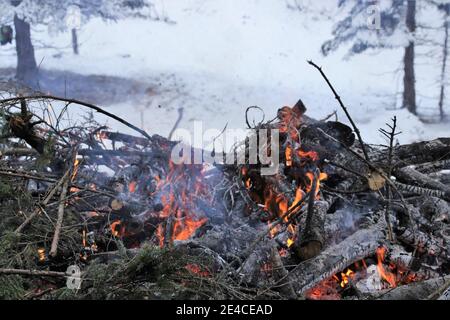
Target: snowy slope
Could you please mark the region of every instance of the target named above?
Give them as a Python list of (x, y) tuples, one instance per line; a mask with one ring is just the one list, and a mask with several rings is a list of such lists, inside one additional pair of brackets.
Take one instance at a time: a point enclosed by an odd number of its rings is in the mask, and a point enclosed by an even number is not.
[[(306, 103), (310, 117), (323, 118), (339, 107), (319, 74), (306, 63), (306, 59), (312, 59), (323, 67), (343, 98), (368, 141), (375, 143), (383, 142), (376, 130), (396, 114), (403, 134), (399, 138), (401, 143), (450, 134), (449, 129), (444, 126), (427, 126), (403, 110), (391, 111), (397, 106), (401, 78), (394, 72), (401, 64), (402, 50), (393, 50), (378, 54), (367, 53), (347, 61), (342, 60), (345, 49), (324, 59), (319, 53), (320, 45), (329, 38), (333, 21), (313, 19), (287, 8), (285, 0), (157, 0), (157, 7), (160, 14), (168, 16), (176, 24), (137, 20), (127, 20), (112, 24), (93, 19), (79, 31), (81, 55), (75, 56), (71, 53), (69, 33), (54, 35), (42, 26), (34, 28), (33, 35), (35, 42), (49, 43), (58, 49), (37, 49), (37, 58), (42, 68), (64, 70), (87, 74), (104, 74), (138, 79), (152, 88), (146, 96), (130, 97), (130, 102), (109, 106), (110, 110), (153, 133), (168, 135), (178, 115), (177, 109), (183, 106), (184, 114), (180, 127), (191, 130), (194, 119), (204, 121), (204, 126), (221, 130), (228, 122), (228, 127), (244, 127), (244, 111), (248, 106), (257, 105), (263, 108), (267, 118), (273, 117), (280, 106), (293, 104), (300, 98)], [(14, 51), (1, 50), (0, 67), (15, 66)], [(315, 6), (328, 8), (333, 17), (336, 0), (322, 0)], [(428, 79), (434, 77), (435, 69), (421, 66), (422, 74)], [(346, 121), (339, 109), (339, 120)], [(428, 96), (436, 94), (430, 87)]]

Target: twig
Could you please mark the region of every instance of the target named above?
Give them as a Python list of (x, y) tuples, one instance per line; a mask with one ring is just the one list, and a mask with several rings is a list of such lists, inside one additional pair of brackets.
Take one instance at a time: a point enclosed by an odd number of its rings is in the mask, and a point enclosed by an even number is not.
[(72, 99), (66, 98), (50, 95), (31, 95), (29, 96), (24, 96), (4, 99), (0, 100), (0, 104), (15, 102), (19, 101), (22, 99), (35, 100), (42, 99), (46, 99), (58, 101), (66, 102), (70, 104), (76, 104), (81, 105), (94, 110), (107, 116), (121, 123), (138, 132), (151, 141), (152, 139), (150, 135), (145, 131), (132, 124), (125, 120), (109, 112), (104, 110), (97, 106), (90, 103), (87, 103), (76, 99)]
[[(397, 119), (395, 115), (392, 120), (393, 124), (392, 125), (386, 124), (391, 130), (389, 132), (381, 128), (380, 131), (385, 137), (389, 139), (388, 166), (388, 177), (392, 177), (393, 163), (393, 158), (394, 140), (397, 135), (401, 133), (396, 133), (397, 123)], [(390, 201), (392, 198), (392, 193), (391, 186), (389, 183), (386, 187), (388, 200), (386, 204), (385, 215), (386, 225), (387, 223), (388, 239), (390, 242), (394, 241), (394, 234), (393, 232), (389, 214), (390, 208)]]
[(47, 195), (42, 202), (42, 204), (31, 213), (19, 227), (15, 230), (15, 234), (17, 234), (21, 233), (24, 228), (31, 222), (31, 220), (41, 212), (41, 208), (44, 208), (57, 191), (58, 189), (63, 183), (65, 181), (69, 174), (70, 170), (67, 170), (63, 177), (62, 177), (50, 191)]
[[(286, 221), (284, 220), (288, 218), (288, 222), (295, 218), (298, 213), (297, 209), (305, 202), (305, 199), (309, 199), (310, 191), (295, 205), (289, 209), (286, 213), (281, 216), (275, 221), (269, 225), (268, 230), (264, 230), (259, 233), (256, 237), (254, 241), (249, 245), (242, 255), (243, 257), (241, 265), (238, 270), (238, 274), (239, 273), (245, 262), (254, 250), (257, 244), (263, 240), (276, 226)], [(229, 264), (233, 264), (236, 260), (232, 262)]]
[(59, 239), (62, 225), (63, 221), (65, 203), (65, 199), (67, 194), (67, 192), (69, 185), (69, 180), (70, 182), (69, 176), (66, 176), (62, 189), (62, 191), (60, 195), (60, 204), (59, 202), (57, 221), (53, 238), (50, 251), (49, 254), (51, 257), (55, 257), (57, 253)]
[[(26, 172), (16, 171), (17, 172), (12, 172), (0, 170), (0, 175), (15, 177), (34, 180), (41, 181), (45, 181), (51, 183), (56, 183), (59, 181), (57, 180), (49, 177), (32, 175)], [(80, 187), (82, 186), (75, 184), (71, 183), (70, 182), (69, 187), (73, 187), (78, 189), (81, 191), (85, 191), (94, 193), (104, 195), (111, 198), (116, 198), (117, 196), (118, 195), (111, 193), (113, 192), (104, 191), (90, 188)]]
[(370, 162), (369, 157), (367, 152), (359, 130), (342, 101), (340, 97), (332, 85), (328, 78), (323, 71), (322, 68), (315, 64), (313, 61), (309, 60), (308, 63), (317, 69), (325, 80), (332, 91), (336, 99), (339, 103), (341, 107), (346, 115), (359, 139), (362, 151), (363, 151), (365, 159)]
[(66, 277), (69, 275), (64, 272), (50, 271), (33, 270), (19, 269), (4, 268), (0, 268), (0, 274), (14, 274), (19, 275), (40, 276), (61, 277)]
[(178, 117), (175, 123), (168, 136), (168, 139), (171, 140), (172, 140), (172, 137), (175, 131), (178, 127), (180, 122), (181, 122), (183, 115), (183, 111), (184, 109), (182, 107), (178, 109)]

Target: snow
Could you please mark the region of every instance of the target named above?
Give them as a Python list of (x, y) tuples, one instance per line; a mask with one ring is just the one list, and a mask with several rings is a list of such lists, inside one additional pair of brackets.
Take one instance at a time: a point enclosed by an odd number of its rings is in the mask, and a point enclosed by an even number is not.
[[(79, 30), (80, 56), (71, 54), (70, 32), (55, 34), (43, 26), (34, 26), (32, 36), (37, 48), (36, 55), (42, 68), (71, 71), (87, 75), (100, 74), (137, 79), (152, 88), (151, 93), (132, 97), (128, 101), (106, 106), (109, 110), (152, 133), (168, 135), (178, 116), (178, 109), (183, 107), (184, 115), (179, 126), (192, 131), (194, 120), (204, 121), (204, 128), (240, 128), (245, 127), (245, 109), (256, 104), (263, 109), (266, 119), (274, 118), (279, 107), (295, 104), (300, 97), (308, 108), (307, 115), (320, 119), (338, 109), (338, 120), (346, 122), (345, 117), (322, 78), (305, 60), (311, 59), (321, 65), (340, 94), (361, 130), (366, 141), (377, 144), (385, 142), (377, 131), (396, 114), (401, 132), (399, 142), (404, 143), (450, 135), (447, 125), (428, 125), (398, 106), (401, 77), (396, 71), (401, 65), (402, 49), (395, 49), (376, 54), (369, 52), (344, 60), (346, 47), (325, 58), (320, 53), (321, 44), (330, 38), (334, 19), (319, 19), (315, 16), (308, 18), (297, 11), (288, 9), (285, 0), (157, 0), (156, 4), (160, 14), (168, 16), (175, 24), (146, 20), (128, 19), (109, 24), (98, 19), (91, 20)], [(425, 83), (419, 102), (424, 111), (436, 107), (437, 88), (430, 85), (438, 74), (434, 66), (420, 65), (419, 84)], [(7, 46), (0, 48), (0, 68), (15, 66), (14, 51)], [(330, 16), (334, 16), (336, 0), (323, 0), (316, 7), (326, 7)], [(114, 129), (127, 130), (112, 121), (106, 120)], [(42, 48), (41, 43), (50, 44), (54, 48)], [(262, 115), (251, 113), (258, 120)]]

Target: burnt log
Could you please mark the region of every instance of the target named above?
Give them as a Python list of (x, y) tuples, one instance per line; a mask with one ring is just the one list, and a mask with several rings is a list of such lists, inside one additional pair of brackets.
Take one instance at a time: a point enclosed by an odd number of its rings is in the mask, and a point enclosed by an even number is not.
[(375, 253), (378, 247), (384, 243), (386, 237), (383, 231), (384, 227), (383, 219), (379, 219), (380, 222), (370, 228), (360, 230), (348, 237), (343, 241), (322, 251), (319, 255), (298, 265), (290, 273), (289, 278), (298, 296), (303, 296), (307, 290), (313, 287), (322, 281), (331, 277), (335, 274), (343, 270), (350, 265)]
[(446, 244), (444, 239), (431, 235), (431, 234), (410, 228), (404, 230), (401, 234), (397, 234), (398, 240), (405, 244), (410, 246), (415, 249), (420, 253), (441, 258), (447, 261), (450, 261), (450, 247)]
[(410, 284), (397, 287), (393, 289), (386, 290), (382, 292), (372, 294), (372, 298), (382, 300), (421, 300), (426, 299), (437, 290), (445, 284), (450, 280), (450, 275), (445, 277), (440, 277), (420, 282), (415, 282)]
[[(450, 153), (448, 152), (450, 149), (450, 138), (438, 138), (438, 139), (399, 146), (394, 148), (393, 152), (395, 160), (401, 161), (404, 165), (419, 164), (427, 162), (433, 162), (433, 161), (450, 159)], [(382, 162), (386, 156), (384, 152), (381, 152), (371, 157), (372, 162)]]
[(446, 159), (448, 160), (445, 160), (430, 162), (415, 165), (407, 166), (422, 173), (429, 173), (436, 172), (442, 170), (450, 169), (450, 159)]
[(450, 201), (450, 192), (446, 192), (434, 189), (425, 188), (417, 186), (406, 184), (405, 184), (398, 182), (394, 182), (395, 187), (400, 191), (407, 193), (418, 195), (426, 195), (443, 199), (447, 201)]
[(397, 168), (393, 170), (393, 175), (401, 181), (410, 184), (418, 185), (419, 186), (439, 190), (445, 192), (450, 193), (450, 187), (438, 181), (433, 179), (426, 175), (410, 167), (405, 167), (401, 168)]
[(294, 249), (298, 257), (302, 260), (307, 260), (312, 258), (318, 255), (322, 250), (324, 246), (324, 236), (325, 232), (324, 227), (326, 215), (329, 206), (328, 202), (324, 201), (316, 201), (313, 206), (308, 212), (306, 220), (306, 224), (304, 228), (300, 230), (299, 240)]

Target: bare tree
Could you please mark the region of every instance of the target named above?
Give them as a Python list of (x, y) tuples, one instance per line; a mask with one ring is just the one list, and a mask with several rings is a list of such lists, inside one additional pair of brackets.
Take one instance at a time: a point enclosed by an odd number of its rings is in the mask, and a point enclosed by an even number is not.
[(444, 22), (443, 26), (444, 30), (444, 37), (442, 53), (442, 60), (440, 82), (440, 86), (439, 105), (438, 103), (439, 108), (439, 112), (441, 121), (445, 118), (444, 106), (445, 94), (446, 81), (447, 65), (449, 50), (448, 45), (449, 38), (450, 16), (450, 2), (438, 5), (439, 10), (443, 12), (444, 18)]

